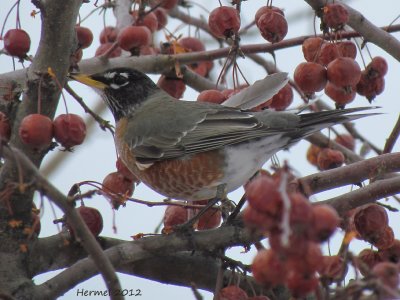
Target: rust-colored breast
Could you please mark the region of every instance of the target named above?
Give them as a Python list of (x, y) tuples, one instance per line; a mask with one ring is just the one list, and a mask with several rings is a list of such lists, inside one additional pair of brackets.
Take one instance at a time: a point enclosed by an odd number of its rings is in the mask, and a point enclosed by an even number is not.
[(126, 126), (126, 120), (121, 119), (116, 128), (115, 142), (120, 156), (130, 170), (143, 182), (154, 190), (165, 196), (176, 199), (193, 200), (201, 200), (211, 198), (215, 196), (217, 186), (222, 183), (219, 181), (223, 178), (224, 160), (222, 150), (216, 150), (190, 155), (177, 159), (171, 159), (157, 162), (146, 168), (139, 168), (136, 162), (135, 156), (123, 139), (123, 133)]

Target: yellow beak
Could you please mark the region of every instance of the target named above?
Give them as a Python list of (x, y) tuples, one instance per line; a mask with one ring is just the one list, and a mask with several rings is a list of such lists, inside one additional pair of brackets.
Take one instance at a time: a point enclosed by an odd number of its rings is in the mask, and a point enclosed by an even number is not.
[(70, 78), (71, 78), (88, 86), (95, 88), (104, 90), (107, 86), (107, 85), (102, 82), (95, 80), (90, 76), (89, 75), (81, 74), (70, 74)]

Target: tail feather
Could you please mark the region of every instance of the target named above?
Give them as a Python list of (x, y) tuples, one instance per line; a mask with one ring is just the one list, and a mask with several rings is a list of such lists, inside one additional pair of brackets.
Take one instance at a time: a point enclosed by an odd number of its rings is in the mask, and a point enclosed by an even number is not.
[(379, 115), (381, 113), (373, 113), (355, 114), (353, 113), (380, 108), (375, 106), (373, 107), (362, 107), (343, 109), (331, 110), (327, 111), (315, 112), (311, 113), (299, 114), (300, 120), (298, 126), (301, 134), (295, 134), (294, 136), (296, 141), (321, 130), (335, 125), (353, 121), (361, 118), (375, 115)]

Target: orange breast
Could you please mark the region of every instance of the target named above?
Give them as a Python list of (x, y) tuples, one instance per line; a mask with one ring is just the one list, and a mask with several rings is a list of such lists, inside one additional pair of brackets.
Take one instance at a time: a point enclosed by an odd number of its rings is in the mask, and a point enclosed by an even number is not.
[(178, 159), (173, 159), (156, 162), (149, 167), (143, 169), (139, 169), (136, 163), (135, 155), (132, 152), (122, 138), (123, 127), (127, 126), (125, 122), (121, 120), (116, 129), (115, 141), (120, 156), (130, 170), (144, 183), (159, 193), (167, 197), (176, 199), (193, 200), (201, 200), (211, 198), (215, 196), (217, 186), (221, 183), (220, 181), (223, 177), (224, 159), (221, 151), (217, 150), (200, 153), (192, 155), (188, 155)]

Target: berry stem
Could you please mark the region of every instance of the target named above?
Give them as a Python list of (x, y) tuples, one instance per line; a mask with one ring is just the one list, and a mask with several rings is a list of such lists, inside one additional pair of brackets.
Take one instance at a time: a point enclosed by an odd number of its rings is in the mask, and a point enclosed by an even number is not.
[(21, 29), (20, 14), (20, 0), (18, 0), (16, 4), (17, 4), (16, 22), (16, 27), (17, 29)]
[(12, 11), (17, 5), (19, 1), (13, 4), (13, 5), (8, 12), (4, 20), (4, 22), (1, 30), (0, 37), (3, 37), (3, 33), (5, 28), (6, 23)]

